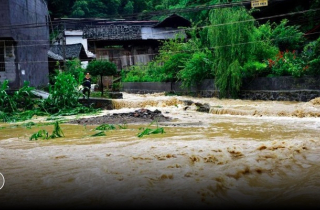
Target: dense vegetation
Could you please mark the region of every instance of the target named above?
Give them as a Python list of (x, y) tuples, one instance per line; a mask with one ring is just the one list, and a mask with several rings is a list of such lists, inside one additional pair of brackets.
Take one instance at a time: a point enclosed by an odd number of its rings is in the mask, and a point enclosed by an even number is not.
[[(319, 13), (320, 1), (293, 0), (288, 4), (283, 4), (279, 7), (275, 6), (265, 12), (264, 8), (252, 9), (249, 1), (233, 0), (151, 0), (147, 1), (135, 0), (114, 0), (110, 1), (96, 0), (72, 0), (60, 2), (51, 0), (49, 4), (53, 14), (62, 17), (75, 17), (80, 18), (97, 17), (114, 19), (119, 18), (144, 20), (149, 19), (162, 19), (168, 14), (176, 13), (192, 21), (192, 29), (185, 31), (189, 38), (185, 40), (179, 38), (163, 43), (158, 56), (145, 66), (134, 65), (127, 71), (122, 71), (122, 82), (135, 82), (158, 81), (164, 82), (173, 81), (181, 81), (184, 88), (189, 88), (198, 84), (204, 79), (213, 78), (217, 87), (219, 88), (221, 97), (236, 97), (240, 89), (244, 78), (263, 76), (292, 76), (299, 77), (305, 75), (318, 75), (319, 56), (317, 48), (319, 41), (304, 35), (316, 26)], [(57, 10), (57, 6), (67, 5), (73, 10)], [(287, 13), (291, 15), (282, 15)]]
[(30, 87), (28, 82), (25, 82), (23, 87), (16, 91), (12, 94), (8, 93), (9, 87), (9, 81), (5, 80), (2, 84), (0, 81), (0, 122), (11, 122), (24, 121), (30, 119), (34, 116), (48, 116), (48, 119), (57, 119), (62, 116), (82, 114), (92, 114), (97, 113), (101, 110), (85, 106), (80, 103), (79, 99), (82, 95), (78, 88), (81, 84), (84, 77), (84, 69), (80, 68), (80, 60), (75, 60), (71, 61), (68, 61), (66, 66), (66, 71), (62, 71), (56, 70), (54, 75), (52, 75), (51, 82), (52, 84), (48, 86), (49, 98), (36, 98), (32, 91), (36, 89), (34, 87)]
[(124, 82), (164, 81), (181, 81), (183, 87), (189, 88), (198, 84), (204, 79), (214, 78), (216, 86), (219, 88), (221, 97), (231, 97), (236, 98), (241, 87), (243, 79), (264, 76), (272, 77), (275, 76), (291, 76), (300, 77), (304, 75), (319, 75), (319, 55), (317, 48), (320, 40), (311, 40), (306, 38), (299, 25), (290, 25), (288, 19), (282, 19), (279, 23), (268, 21), (264, 23), (259, 23), (254, 17), (255, 9), (249, 10), (242, 6), (233, 6), (209, 11), (207, 20), (210, 23), (203, 27), (194, 26), (192, 30), (188, 31), (190, 37), (186, 42), (180, 39), (172, 40), (163, 44), (159, 54), (154, 61), (145, 66), (134, 66), (128, 71), (122, 72)]

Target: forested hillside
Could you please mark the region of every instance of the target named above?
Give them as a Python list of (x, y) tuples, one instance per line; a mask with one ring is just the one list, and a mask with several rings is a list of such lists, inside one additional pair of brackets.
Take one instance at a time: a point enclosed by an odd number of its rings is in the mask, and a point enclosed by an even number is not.
[[(151, 19), (160, 19), (169, 14), (176, 13), (196, 23), (200, 22), (205, 25), (208, 18), (208, 13), (210, 9), (216, 9), (235, 6), (242, 4), (248, 9), (251, 9), (251, 0), (47, 0), (50, 13), (52, 19), (57, 18), (105, 18), (116, 19), (118, 18), (146, 20)], [(302, 11), (318, 8), (320, 4), (320, 0), (268, 0), (269, 6), (260, 8), (252, 14), (257, 18), (261, 18), (262, 22), (267, 20), (274, 21), (278, 21), (285, 17), (293, 19), (295, 23), (301, 25), (304, 31), (310, 30), (316, 25), (319, 20), (319, 11), (313, 11), (306, 13)], [(286, 14), (300, 11), (300, 14), (286, 15)]]

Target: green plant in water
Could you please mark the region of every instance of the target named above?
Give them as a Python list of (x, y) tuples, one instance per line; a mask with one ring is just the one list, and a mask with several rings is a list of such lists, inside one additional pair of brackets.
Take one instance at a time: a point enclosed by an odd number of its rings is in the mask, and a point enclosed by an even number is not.
[(35, 133), (31, 136), (29, 140), (31, 141), (34, 140), (38, 140), (40, 138), (44, 139), (48, 139), (48, 132), (45, 130), (39, 130), (39, 131)]
[(21, 125), (27, 128), (27, 129), (31, 129), (33, 125), (34, 126), (37, 125), (33, 122), (27, 122), (29, 123), (24, 123)]
[(103, 124), (99, 126), (94, 130), (115, 130), (116, 128), (114, 125), (110, 124)]
[(54, 124), (54, 129), (52, 135), (50, 135), (50, 138), (55, 138), (64, 137), (64, 134), (60, 126), (58, 121), (57, 120)]
[(64, 134), (60, 126), (58, 121), (57, 120), (54, 124), (54, 128), (52, 133), (53, 134), (49, 135), (48, 131), (44, 130), (40, 130), (32, 135), (29, 140), (38, 140), (38, 138), (47, 139), (52, 139), (57, 138), (64, 137)]
[(96, 133), (90, 136), (92, 137), (105, 136), (106, 136), (105, 132), (103, 131)]
[(140, 138), (146, 135), (157, 134), (161, 134), (165, 133), (164, 129), (163, 128), (158, 126), (158, 122), (157, 120), (153, 120), (155, 121), (151, 122), (149, 126), (150, 126), (154, 123), (156, 122), (157, 126), (155, 129), (149, 128), (150, 127), (144, 128), (143, 127), (141, 128), (138, 129), (143, 131), (139, 133), (138, 134), (137, 136)]
[(127, 129), (128, 127), (127, 123), (126, 122), (121, 125), (118, 125), (119, 129)]

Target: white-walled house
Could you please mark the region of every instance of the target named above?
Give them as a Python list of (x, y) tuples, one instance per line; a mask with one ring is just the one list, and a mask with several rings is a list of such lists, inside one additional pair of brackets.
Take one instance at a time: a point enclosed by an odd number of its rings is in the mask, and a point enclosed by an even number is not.
[[(133, 20), (114, 20), (90, 18), (89, 19), (75, 18), (61, 18), (55, 19), (56, 27), (60, 28), (64, 26), (64, 36), (67, 46), (72, 44), (81, 43), (89, 56), (94, 54), (97, 59), (107, 59), (116, 64), (118, 70), (125, 69), (133, 65), (146, 64), (152, 60), (158, 53), (159, 47), (163, 41), (175, 38), (177, 35), (187, 40), (187, 36), (184, 28), (187, 28), (191, 26), (191, 22), (188, 20), (178, 15), (174, 14), (161, 21), (153, 20), (131, 21)], [(59, 44), (62, 45), (63, 39), (60, 39)]]
[(88, 50), (88, 44), (87, 39), (83, 38), (83, 31), (79, 30), (65, 30), (64, 33), (65, 45), (63, 39), (56, 41), (53, 45), (52, 44), (48, 53), (49, 59), (54, 60), (51, 62), (53, 62), (50, 68), (51, 72), (55, 67), (54, 61), (58, 61), (62, 62), (65, 60), (70, 60), (75, 58), (79, 58), (81, 60), (82, 68), (86, 68), (88, 64), (89, 61), (95, 58), (94, 54)]

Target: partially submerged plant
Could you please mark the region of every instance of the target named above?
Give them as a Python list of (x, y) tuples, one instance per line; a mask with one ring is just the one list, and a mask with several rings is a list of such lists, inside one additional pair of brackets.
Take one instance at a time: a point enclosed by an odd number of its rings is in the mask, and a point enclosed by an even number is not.
[(93, 137), (102, 136), (106, 136), (105, 132), (103, 131), (96, 133), (90, 136)]
[(126, 122), (121, 125), (118, 125), (119, 129), (127, 129), (128, 127), (127, 123)]
[(94, 130), (114, 130), (117, 128), (112, 124), (103, 124), (99, 126)]
[(45, 130), (39, 130), (39, 131), (35, 133), (31, 136), (29, 140), (38, 140), (38, 138), (47, 139), (48, 139), (48, 132)]
[(58, 121), (57, 120), (54, 124), (54, 128), (52, 134), (50, 135), (49, 136), (48, 131), (44, 130), (40, 130), (32, 135), (29, 140), (38, 140), (38, 138), (47, 139), (52, 139), (57, 138), (64, 137), (64, 134), (60, 126)]
[(21, 125), (27, 128), (27, 129), (31, 129), (33, 125), (34, 126), (37, 125), (33, 122), (27, 122), (29, 123), (24, 123)]
[(64, 137), (64, 134), (60, 126), (58, 121), (56, 121), (54, 125), (54, 129), (52, 135), (51, 134), (50, 138), (55, 138)]
[(158, 126), (158, 122), (159, 121), (155, 120), (151, 122), (149, 126), (150, 126), (154, 123), (156, 122), (157, 126), (155, 129), (147, 128), (140, 128), (138, 129), (143, 131), (142, 132), (138, 133), (138, 137), (140, 138), (144, 136), (144, 135), (157, 134), (161, 134), (165, 133), (164, 129), (163, 128)]

